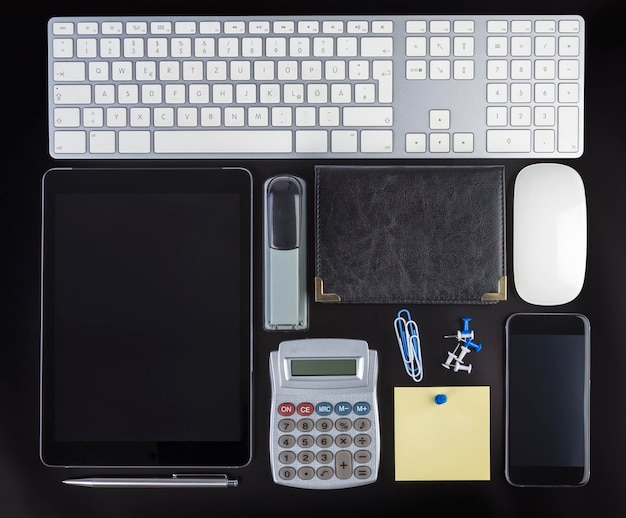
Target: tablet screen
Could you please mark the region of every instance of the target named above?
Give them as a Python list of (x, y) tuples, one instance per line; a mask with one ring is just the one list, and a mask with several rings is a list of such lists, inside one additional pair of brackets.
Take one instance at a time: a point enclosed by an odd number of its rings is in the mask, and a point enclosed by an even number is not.
[(251, 357), (251, 223), (251, 181), (249, 172), (243, 169), (177, 170), (75, 170), (54, 169), (45, 174), (43, 185), (42, 384), (41, 458), (46, 465), (74, 466), (241, 466), (250, 461)]

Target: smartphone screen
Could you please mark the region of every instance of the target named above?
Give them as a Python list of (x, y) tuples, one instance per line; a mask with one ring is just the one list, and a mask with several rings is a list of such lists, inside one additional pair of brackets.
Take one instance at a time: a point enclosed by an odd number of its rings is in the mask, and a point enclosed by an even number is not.
[(579, 314), (519, 314), (510, 316), (506, 325), (507, 344), (506, 373), (507, 406), (506, 447), (506, 478), (512, 484), (518, 486), (569, 486), (584, 485), (589, 477), (589, 422), (590, 326), (587, 318)]

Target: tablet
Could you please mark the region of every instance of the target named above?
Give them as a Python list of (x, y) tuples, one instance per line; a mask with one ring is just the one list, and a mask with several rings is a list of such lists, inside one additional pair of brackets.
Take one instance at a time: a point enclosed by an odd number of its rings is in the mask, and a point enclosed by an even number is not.
[(183, 169), (54, 169), (47, 171), (42, 180), (42, 291), (40, 456), (44, 465), (72, 467), (241, 467), (251, 459), (252, 356), (251, 323), (251, 174), (243, 168)]

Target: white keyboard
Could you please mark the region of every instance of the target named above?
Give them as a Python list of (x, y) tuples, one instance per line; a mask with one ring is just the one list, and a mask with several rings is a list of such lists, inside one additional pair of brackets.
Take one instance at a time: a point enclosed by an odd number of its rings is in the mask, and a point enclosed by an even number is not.
[(585, 24), (581, 16), (460, 16), (368, 16), (130, 17), (52, 18), (48, 25), (49, 153), (54, 158), (339, 158), (505, 158), (513, 157), (576, 158), (583, 154)]

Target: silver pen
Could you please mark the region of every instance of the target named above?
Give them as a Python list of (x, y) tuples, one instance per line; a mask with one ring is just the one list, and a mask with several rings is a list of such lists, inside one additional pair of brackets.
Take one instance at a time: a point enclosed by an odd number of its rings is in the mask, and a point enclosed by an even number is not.
[(224, 487), (238, 487), (238, 480), (229, 478), (225, 475), (185, 475), (175, 474), (170, 478), (148, 477), (141, 478), (139, 477), (134, 478), (128, 477), (103, 477), (72, 479), (63, 480), (63, 483), (69, 485), (94, 488), (178, 488), (182, 487), (189, 488)]

